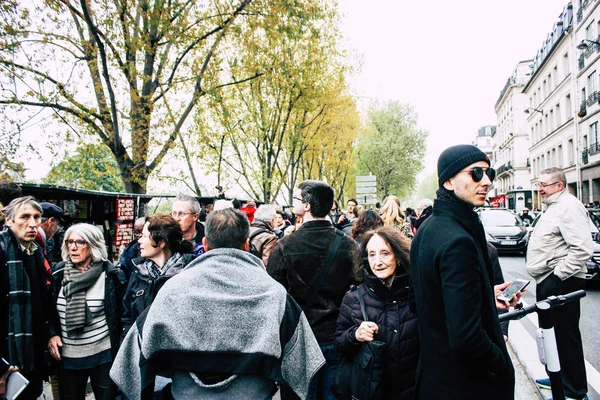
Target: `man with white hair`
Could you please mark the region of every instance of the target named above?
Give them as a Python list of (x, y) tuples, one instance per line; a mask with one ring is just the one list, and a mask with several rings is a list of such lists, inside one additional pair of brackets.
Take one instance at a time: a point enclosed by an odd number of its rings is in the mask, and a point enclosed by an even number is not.
[(273, 204), (264, 204), (259, 206), (254, 215), (254, 219), (251, 224), (250, 233), (250, 245), (251, 253), (262, 259), (263, 263), (267, 267), (270, 254), (277, 242), (277, 237), (273, 230), (277, 213), (277, 206)]
[(198, 256), (204, 253), (204, 249), (202, 244), (202, 240), (205, 234), (203, 225), (198, 220), (200, 215), (201, 207), (199, 202), (194, 196), (182, 195), (175, 199), (172, 206), (172, 216), (179, 224), (183, 232), (183, 238), (193, 243), (194, 247), (193, 253)]

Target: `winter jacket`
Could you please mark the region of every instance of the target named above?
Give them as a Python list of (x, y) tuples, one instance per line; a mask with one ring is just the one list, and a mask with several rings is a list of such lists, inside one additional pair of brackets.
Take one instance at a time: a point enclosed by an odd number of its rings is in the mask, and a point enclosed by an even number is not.
[(539, 219), (528, 244), (527, 259), (527, 272), (539, 283), (553, 273), (563, 280), (573, 276), (584, 279), (587, 271), (586, 264), (593, 254), (593, 243), (589, 229), (589, 219), (588, 214), (582, 203), (565, 189), (548, 197), (544, 202), (548, 207)]
[[(408, 275), (395, 278), (391, 288), (387, 287), (382, 280), (373, 275), (370, 271), (364, 270), (364, 282), (358, 288), (363, 295), (366, 311), (369, 319), (377, 324), (379, 329), (374, 339), (385, 342), (386, 346), (384, 389), (384, 399), (412, 399), (414, 395), (415, 374), (419, 355), (418, 322), (415, 314), (410, 311), (408, 304)], [(355, 291), (348, 291), (344, 297), (337, 322), (335, 348), (342, 356), (350, 358), (356, 353), (362, 344), (355, 338), (355, 332), (363, 320), (360, 304)]]
[(142, 312), (151, 305), (159, 291), (168, 280), (182, 271), (186, 265), (196, 258), (194, 254), (183, 254), (179, 260), (168, 268), (158, 279), (154, 280), (149, 274), (145, 258), (139, 257), (133, 260), (134, 269), (126, 289), (125, 295), (122, 299), (124, 312), (122, 317), (123, 325), (122, 338), (124, 338), (128, 330)]
[(493, 271), (488, 255), (485, 233), (478, 217), (471, 207), (457, 199), (453, 201), (437, 199), (434, 204), (433, 213), (420, 227), (411, 245), (411, 307), (415, 306), (419, 322), (420, 356), (416, 379), (416, 399), (429, 399), (441, 397), (448, 400), (485, 399), (509, 400), (514, 398), (514, 370), (504, 340), (497, 314), (493, 285)]
[[(110, 334), (111, 350), (113, 360), (116, 355), (119, 348), (120, 340), (122, 329), (121, 317), (123, 312), (122, 300), (126, 283), (125, 276), (122, 270), (114, 265), (109, 261), (105, 260), (102, 267), (105, 274), (105, 279), (104, 310)], [(64, 275), (65, 262), (60, 262), (53, 268), (52, 291), (52, 297), (54, 306), (56, 306)], [(62, 336), (60, 323), (57, 312), (53, 320), (49, 323), (50, 333), (50, 337), (58, 335)]]
[(133, 240), (127, 245), (121, 254), (119, 261), (119, 265), (122, 271), (124, 272), (127, 282), (129, 282), (132, 273), (135, 268), (132, 262), (132, 260), (140, 257), (140, 250), (139, 245), (137, 240)]
[[(252, 223), (250, 229), (251, 243), (259, 253), (265, 267), (268, 266), (268, 260), (271, 253), (277, 242), (277, 237), (271, 228), (269, 222), (255, 219)], [(254, 236), (252, 236), (257, 230), (262, 230), (263, 232), (258, 233)]]
[[(330, 248), (336, 236), (335, 229), (328, 220), (314, 220), (303, 223), (295, 233), (279, 240), (269, 258), (269, 274), (286, 288), (290, 294), (303, 309), (307, 303), (312, 288), (315, 284), (315, 277), (321, 267), (327, 260)], [(307, 312), (307, 317), (320, 346), (331, 345), (334, 341), (336, 325), (340, 306), (345, 293), (354, 282), (352, 273), (357, 255), (357, 244), (348, 236), (344, 236), (332, 265), (312, 305), (312, 309)]]

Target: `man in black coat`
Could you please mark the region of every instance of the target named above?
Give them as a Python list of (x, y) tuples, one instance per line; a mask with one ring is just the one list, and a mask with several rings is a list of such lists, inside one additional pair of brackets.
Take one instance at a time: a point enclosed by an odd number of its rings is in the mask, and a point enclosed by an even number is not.
[[(357, 254), (357, 244), (348, 236), (344, 236), (329, 270), (313, 302), (310, 310), (306, 308), (312, 288), (320, 283), (315, 281), (319, 271), (324, 265), (328, 257), (330, 249), (336, 237), (336, 230), (327, 217), (333, 204), (334, 190), (325, 182), (313, 180), (300, 182), (294, 192), (294, 213), (303, 218), (303, 223), (296, 232), (278, 241), (269, 258), (268, 265), (268, 273), (286, 288), (305, 313), (326, 360), (326, 364), (313, 379), (307, 399), (317, 398), (317, 390), (325, 400), (334, 399), (330, 387), (340, 359), (333, 346), (337, 320), (341, 303), (346, 292), (354, 281), (352, 276)], [(284, 389), (282, 396), (283, 400), (289, 399)]]
[[(497, 315), (498, 309), (507, 309), (507, 304), (499, 303), (493, 291), (503, 289), (508, 283), (494, 287), (492, 266), (489, 259), (484, 230), (473, 207), (482, 207), (495, 175), (487, 156), (475, 146), (459, 145), (445, 149), (438, 161), (438, 189), (432, 215), (421, 226), (412, 242), (410, 271), (412, 306), (416, 311), (419, 322), (419, 334), (421, 341), (421, 352), (416, 376), (417, 384), (416, 399), (430, 399), (442, 397), (446, 399), (514, 399), (514, 370), (505, 343)], [(510, 305), (517, 303), (515, 297)]]

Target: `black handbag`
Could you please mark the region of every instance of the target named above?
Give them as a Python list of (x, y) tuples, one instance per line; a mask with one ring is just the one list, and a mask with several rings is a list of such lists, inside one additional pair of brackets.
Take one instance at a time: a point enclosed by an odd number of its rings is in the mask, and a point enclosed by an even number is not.
[[(360, 348), (352, 358), (342, 357), (332, 384), (332, 390), (339, 399), (376, 400), (383, 399), (384, 394), (383, 387), (385, 342), (376, 340), (369, 342), (365, 342), (361, 344)], [(359, 301), (364, 321), (369, 321), (364, 302), (363, 296), (360, 290), (355, 286), (350, 290), (355, 290)]]

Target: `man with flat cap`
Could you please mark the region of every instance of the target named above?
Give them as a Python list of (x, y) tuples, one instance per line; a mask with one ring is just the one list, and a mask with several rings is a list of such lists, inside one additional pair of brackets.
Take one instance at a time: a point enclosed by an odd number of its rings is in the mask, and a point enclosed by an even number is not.
[(495, 290), (503, 289), (508, 283), (494, 287), (492, 270), (483, 227), (474, 208), (483, 206), (495, 175), (488, 157), (477, 147), (470, 145), (457, 145), (446, 149), (440, 156), (438, 162), (438, 189), (432, 215), (419, 228), (411, 246), (411, 307), (418, 315), (421, 352), (416, 377), (416, 399), (442, 398), (447, 399), (514, 399), (514, 370), (505, 343), (496, 311), (514, 305), (520, 294), (509, 304), (500, 303), (495, 297)]

